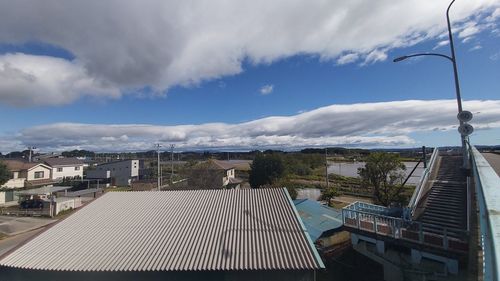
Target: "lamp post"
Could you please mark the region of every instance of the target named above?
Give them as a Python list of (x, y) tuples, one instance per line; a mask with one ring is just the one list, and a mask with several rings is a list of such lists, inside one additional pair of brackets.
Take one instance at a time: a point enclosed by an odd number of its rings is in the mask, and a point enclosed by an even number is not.
[[(458, 116), (462, 115), (462, 103), (461, 96), (456, 59), (454, 47), (454, 44), (449, 16), (449, 11), (455, 0), (452, 0), (447, 9), (446, 13), (448, 32), (451, 54), (451, 56), (446, 55), (437, 53), (420, 53), (402, 56), (394, 59), (393, 62), (399, 62), (409, 58), (421, 56), (436, 56), (440, 57), (445, 58), (452, 62), (453, 67), (455, 87), (456, 93), (456, 97), (458, 109)], [(467, 136), (461, 133), (461, 137), (463, 160), (463, 167), (468, 169), (468, 161), (466, 144), (466, 140)], [(464, 126), (465, 122), (459, 117), (460, 129)]]
[(159, 192), (161, 189), (161, 172), (160, 155), (160, 151), (161, 143), (160, 145), (159, 143), (155, 145), (157, 149), (157, 159), (158, 169), (157, 188)]

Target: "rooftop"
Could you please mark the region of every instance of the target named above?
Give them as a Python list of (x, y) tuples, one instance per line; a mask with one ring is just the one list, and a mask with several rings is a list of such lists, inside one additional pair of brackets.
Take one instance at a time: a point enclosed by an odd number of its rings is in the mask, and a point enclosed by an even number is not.
[(294, 200), (295, 206), (311, 238), (314, 242), (324, 234), (330, 231), (335, 231), (343, 226), (341, 212), (327, 206), (322, 205), (318, 202), (306, 199)]
[(44, 159), (44, 162), (50, 166), (54, 167), (55, 166), (67, 166), (82, 165), (85, 163), (81, 160), (76, 158), (46, 158), (48, 159)]
[(154, 191), (150, 192), (109, 192), (15, 250), (0, 258), (0, 265), (9, 267), (45, 270), (80, 271), (194, 271), (217, 270), (281, 270), (318, 269), (324, 266), (299, 218), (286, 189), (272, 189)]

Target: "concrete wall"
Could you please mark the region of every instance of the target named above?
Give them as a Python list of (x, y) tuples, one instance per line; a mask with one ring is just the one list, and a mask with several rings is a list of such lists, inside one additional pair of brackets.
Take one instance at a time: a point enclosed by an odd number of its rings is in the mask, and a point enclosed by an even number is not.
[[(56, 179), (71, 178), (78, 177), (83, 178), (83, 165), (75, 165), (73, 166), (60, 166), (52, 167), (52, 179)], [(60, 172), (59, 169), (63, 169)]]
[(15, 179), (11, 179), (5, 183), (5, 184), (0, 187), (4, 188), (14, 189), (17, 188), (23, 188), (25, 184), (25, 178), (13, 178)]

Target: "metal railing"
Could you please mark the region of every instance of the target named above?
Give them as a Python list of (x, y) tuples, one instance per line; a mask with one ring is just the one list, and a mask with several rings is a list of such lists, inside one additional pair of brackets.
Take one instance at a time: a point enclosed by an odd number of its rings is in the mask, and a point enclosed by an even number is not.
[(421, 197), (423, 194), (424, 188), (427, 184), (429, 180), (429, 178), (435, 166), (435, 163), (439, 155), (439, 150), (438, 148), (434, 148), (433, 152), (429, 161), (429, 165), (424, 169), (420, 179), (417, 185), (416, 186), (413, 194), (408, 205), (408, 207), (410, 210), (411, 216), (413, 216), (416, 208), (417, 207)]
[(472, 174), (474, 178), (474, 182), (477, 196), (477, 203), (480, 213), (479, 218), (483, 256), (483, 280), (490, 281), (496, 281), (500, 280), (500, 193), (500, 178), (480, 152), (473, 146), (469, 146), (472, 166)]
[[(343, 225), (348, 228), (353, 228), (362, 231), (424, 245), (437, 248), (459, 252), (468, 252), (468, 247), (467, 232), (463, 230), (459, 229), (423, 223), (418, 221), (403, 220), (402, 218), (389, 216), (391, 209), (381, 206), (359, 202), (355, 202), (342, 209), (342, 213)], [(432, 232), (425, 230), (432, 229)]]

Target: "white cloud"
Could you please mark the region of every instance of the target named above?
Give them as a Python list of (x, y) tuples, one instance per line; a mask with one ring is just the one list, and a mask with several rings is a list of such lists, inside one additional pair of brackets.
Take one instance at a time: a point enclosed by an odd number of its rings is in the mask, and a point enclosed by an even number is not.
[(482, 46), (478, 44), (479, 45), (476, 45), (473, 47), (468, 50), (470, 51), (474, 51), (482, 49)]
[(371, 52), (366, 56), (366, 58), (364, 64), (375, 63), (375, 62), (384, 61), (387, 59), (387, 53), (383, 51), (379, 50), (375, 50)]
[(449, 40), (441, 40), (443, 41), (439, 41), (433, 49), (434, 50), (439, 48), (443, 46), (449, 45)]
[(99, 80), (88, 75), (85, 69), (77, 62), (71, 62), (63, 59), (45, 56), (38, 56), (19, 54), (10, 54), (0, 55), (0, 102), (19, 107), (38, 105), (57, 105), (66, 104), (74, 101), (80, 97), (86, 95), (112, 98), (116, 98), (120, 96), (120, 92), (117, 88), (107, 85)]
[[(445, 29), (444, 12), (448, 2), (435, 0), (327, 1), (278, 0), (233, 1), (215, 0), (207, 2), (148, 0), (143, 1), (99, 0), (77, 1), (45, 0), (0, 1), (0, 43), (17, 44), (34, 41), (55, 45), (71, 52), (77, 59), (70, 64), (80, 72), (104, 85), (113, 85), (125, 91), (151, 86), (156, 94), (162, 94), (171, 87), (177, 85), (186, 86), (242, 72), (243, 62), (247, 61), (254, 64), (269, 63), (295, 55), (311, 55), (321, 59), (342, 62), (359, 56), (359, 60), (369, 63), (386, 60), (389, 50), (416, 44), (424, 40), (438, 37)], [(469, 17), (498, 8), (498, 0), (458, 1), (452, 9), (454, 23), (471, 21)], [(72, 89), (72, 98), (64, 98), (60, 102), (32, 99), (42, 104), (59, 104), (73, 100), (86, 91)], [(37, 96), (39, 92), (31, 90), (24, 93)], [(110, 96), (107, 91), (96, 91), (105, 96)], [(58, 97), (57, 90), (64, 86), (58, 85), (53, 95)], [(470, 33), (470, 28), (459, 32)], [(54, 81), (59, 85), (67, 81)], [(341, 56), (350, 53), (350, 58)], [(42, 80), (53, 79), (38, 77)]]
[(264, 86), (260, 88), (259, 92), (263, 95), (267, 95), (272, 93), (274, 89), (274, 85), (270, 84), (266, 85), (264, 85)]
[[(15, 137), (3, 138), (3, 142), (9, 143), (9, 147), (16, 145), (22, 146), (31, 145), (47, 150), (87, 149), (100, 151), (145, 150), (152, 148), (152, 144), (159, 141), (173, 143), (181, 149), (203, 149), (208, 148), (249, 149), (275, 147), (288, 149), (297, 147), (334, 145), (372, 147), (377, 146), (410, 146), (416, 144), (409, 134), (417, 132), (443, 131), (456, 130), (457, 124), (455, 99), (430, 101), (416, 100), (326, 106), (291, 116), (275, 116), (237, 124), (213, 123), (194, 125), (160, 126), (156, 125), (136, 124), (107, 125), (98, 124), (59, 123), (37, 126), (20, 130)], [(464, 101), (464, 109), (481, 113), (474, 117), (472, 123), (476, 130), (500, 127), (500, 100), (477, 101)]]
[(338, 58), (337, 63), (340, 65), (351, 63), (359, 59), (359, 55), (355, 53), (351, 53), (342, 56)]

